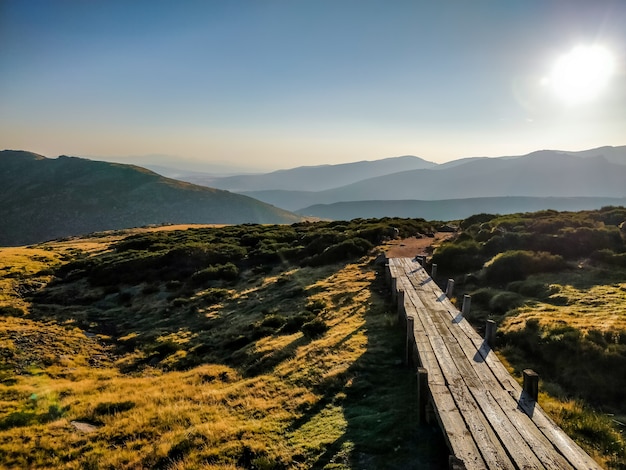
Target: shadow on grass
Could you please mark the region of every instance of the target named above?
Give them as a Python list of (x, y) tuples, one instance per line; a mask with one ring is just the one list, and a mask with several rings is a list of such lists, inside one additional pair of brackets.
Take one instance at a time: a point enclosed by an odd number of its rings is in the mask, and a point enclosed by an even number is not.
[[(434, 469), (447, 468), (449, 453), (440, 430), (436, 425), (419, 424), (416, 405), (417, 395), (417, 384), (415, 371), (403, 366), (401, 359), (404, 349), (404, 339), (401, 331), (389, 322), (394, 306), (387, 302), (384, 309), (374, 307), (365, 311), (365, 324), (338, 341), (334, 347), (339, 347), (360, 331), (366, 332), (368, 349), (343, 374), (328, 379), (317, 386), (316, 391), (324, 397), (291, 425), (289, 432), (293, 433), (318, 421), (328, 407), (340, 407), (344, 420), (344, 431), (315, 458), (311, 468), (318, 469), (364, 468), (409, 469)], [(386, 289), (380, 277), (368, 287), (373, 296)]]
[[(263, 283), (263, 275), (240, 281), (236, 295), (213, 303), (197, 293), (203, 289), (189, 290), (183, 283), (173, 292), (153, 288), (121, 287), (129, 295), (121, 296), (114, 292), (108, 308), (84, 307), (79, 297), (74, 304), (68, 294), (82, 295), (76, 285), (57, 284), (44, 289), (42, 293), (34, 297), (31, 312), (33, 319), (53, 320), (59, 323), (69, 322), (89, 333), (108, 334), (117, 354), (122, 355), (139, 351), (143, 353), (125, 364), (122, 371), (131, 373), (147, 366), (169, 369), (189, 369), (203, 363), (217, 363), (237, 368), (243, 377), (252, 377), (273, 372), (278, 365), (294, 357), (297, 351), (316, 338), (298, 334), (273, 351), (263, 351), (255, 347), (259, 339), (301, 332), (302, 324), (295, 330), (282, 329), (293, 317), (307, 320), (324, 318), (324, 312), (309, 310), (310, 296), (321, 289), (317, 283), (329, 277), (330, 273), (345, 268), (344, 264), (306, 273), (306, 277), (290, 276), (274, 283)], [(313, 426), (328, 407), (341, 412), (342, 427), (326, 434), (335, 436), (316, 447), (312, 454), (293, 457), (294, 462), (303, 459), (313, 468), (324, 469), (338, 468), (437, 469), (447, 466), (448, 451), (439, 427), (418, 424), (415, 404), (417, 393), (415, 372), (400, 365), (405, 343), (403, 333), (390, 323), (392, 306), (388, 302), (382, 307), (381, 293), (388, 293), (381, 276), (364, 287), (376, 301), (371, 303), (364, 314), (365, 323), (339, 339), (330, 348), (340, 350), (356, 335), (363, 333), (367, 336), (367, 350), (344, 372), (311, 386), (323, 398), (288, 427), (288, 436)], [(283, 316), (286, 323), (267, 327), (263, 319), (271, 315)], [(93, 288), (85, 297), (111, 295)], [(348, 296), (333, 298), (336, 303), (349, 302)], [(185, 343), (168, 338), (177, 335), (185, 336)], [(222, 284), (213, 288), (234, 288)], [(30, 421), (33, 417), (13, 417)], [(172, 300), (162, 300), (167, 294)]]

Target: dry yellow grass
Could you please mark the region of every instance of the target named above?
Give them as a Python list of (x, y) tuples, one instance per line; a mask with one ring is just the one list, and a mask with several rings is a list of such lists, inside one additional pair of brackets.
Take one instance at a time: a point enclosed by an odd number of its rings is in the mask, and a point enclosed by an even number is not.
[[(169, 371), (148, 367), (134, 373), (122, 373), (119, 367), (138, 358), (136, 351), (118, 357), (98, 336), (87, 335), (70, 324), (43, 323), (29, 316), (27, 302), (20, 303), (10, 285), (3, 285), (3, 295), (12, 306), (17, 302), (28, 313), (23, 317), (4, 317), (0, 323), (0, 352), (10, 356), (13, 369), (3, 371), (4, 386), (0, 391), (0, 463), (7, 468), (165, 468), (172, 469), (195, 468), (217, 469), (254, 468), (309, 468), (314, 463), (342, 468), (356, 468), (359, 462), (376, 462), (375, 453), (402, 449), (398, 443), (391, 444), (381, 440), (369, 450), (365, 445), (373, 428), (388, 426), (379, 432), (394, 439), (407, 413), (392, 411), (384, 399), (404, 403), (408, 385), (392, 385), (379, 397), (385, 412), (375, 411), (368, 368), (384, 367), (376, 375), (403, 378), (388, 367), (396, 362), (392, 347), (402, 341), (390, 327), (392, 315), (387, 314), (383, 298), (372, 294), (377, 275), (367, 259), (343, 267), (293, 269), (281, 275), (297, 282), (309, 302), (320, 301), (327, 306), (320, 314), (330, 329), (317, 339), (305, 339), (302, 333), (265, 336), (248, 346), (248, 354), (261, 364), (274, 364), (257, 375), (244, 375), (238, 368), (222, 364), (205, 364), (186, 371)], [(111, 237), (97, 240), (69, 241), (46, 245), (47, 249), (16, 248), (3, 251), (3, 264), (32, 276), (49, 263), (58, 263), (66, 249), (92, 253), (108, 249)], [(243, 290), (233, 292), (231, 302), (200, 311), (200, 315), (230, 318), (234, 329), (244, 327), (236, 309), (273, 300), (262, 298), (264, 288), (277, 282), (276, 275), (254, 281)], [(196, 333), (183, 328), (158, 337), (185, 345)], [(395, 454), (407, 463), (414, 459), (408, 446)], [(187, 352), (182, 348), (160, 365), (177, 360)], [(43, 366), (30, 367), (42, 363), (31, 355), (48, 357)], [(23, 349), (23, 338), (30, 340), (30, 352)], [(81, 427), (81, 422), (95, 427)]]
[[(538, 302), (533, 305), (520, 308), (517, 315), (506, 319), (502, 325), (504, 331), (523, 328), (529, 319), (536, 319), (541, 326), (551, 327), (567, 325), (576, 328), (584, 332), (591, 330), (608, 331), (626, 331), (626, 283), (617, 283), (610, 285), (598, 285), (585, 288), (578, 288), (571, 285), (564, 285), (552, 284), (550, 288), (553, 293), (547, 302)], [(558, 298), (557, 303), (566, 303), (566, 305), (557, 305), (548, 302)]]

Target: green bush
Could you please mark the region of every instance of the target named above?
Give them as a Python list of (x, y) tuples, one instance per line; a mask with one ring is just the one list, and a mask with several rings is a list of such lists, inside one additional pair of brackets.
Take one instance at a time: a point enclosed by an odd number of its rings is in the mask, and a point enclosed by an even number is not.
[(593, 253), (591, 257), (594, 261), (620, 267), (626, 267), (626, 253), (616, 253), (609, 249), (602, 249), (604, 250), (599, 250)]
[(234, 264), (229, 262), (223, 265), (213, 265), (196, 272), (191, 276), (190, 281), (192, 284), (197, 286), (213, 280), (218, 280), (235, 281), (239, 276), (239, 269)]
[(544, 299), (553, 293), (549, 286), (544, 283), (544, 282), (528, 280), (516, 281), (509, 283), (506, 287), (508, 291), (514, 292), (526, 297), (531, 297), (539, 299)]
[(280, 328), (279, 333), (284, 334), (292, 334), (300, 331), (304, 324), (311, 321), (315, 319), (315, 315), (310, 312), (304, 312), (287, 318), (284, 325)]
[(334, 245), (327, 247), (322, 253), (307, 258), (302, 261), (302, 265), (314, 266), (318, 266), (335, 263), (363, 256), (369, 252), (373, 247), (372, 244), (363, 238), (355, 237), (343, 241)]
[(561, 270), (565, 268), (566, 264), (562, 257), (545, 252), (538, 252), (515, 250), (517, 251), (508, 251), (497, 255), (493, 258), (485, 265), (484, 272), (486, 279), (491, 282), (496, 284), (500, 284), (522, 279), (531, 274), (543, 272), (551, 272)]
[(278, 329), (283, 326), (287, 322), (284, 316), (276, 314), (272, 314), (265, 317), (259, 324), (260, 327)]
[(316, 318), (302, 325), (302, 331), (305, 336), (309, 338), (315, 338), (320, 336), (328, 330), (328, 327), (324, 321), (318, 318)]
[(524, 298), (518, 294), (511, 292), (504, 291), (498, 293), (491, 298), (489, 302), (489, 307), (492, 312), (498, 314), (503, 314), (510, 310), (511, 310), (520, 306), (524, 303)]
[(480, 268), (483, 264), (484, 260), (481, 254), (480, 246), (474, 240), (467, 240), (461, 243), (446, 243), (436, 250), (432, 258), (432, 263), (437, 264), (439, 269), (448, 272), (469, 272)]
[(496, 215), (484, 213), (473, 215), (465, 219), (460, 222), (459, 226), (462, 230), (466, 230), (470, 227), (474, 225), (478, 225), (479, 226), (492, 220), (497, 217)]

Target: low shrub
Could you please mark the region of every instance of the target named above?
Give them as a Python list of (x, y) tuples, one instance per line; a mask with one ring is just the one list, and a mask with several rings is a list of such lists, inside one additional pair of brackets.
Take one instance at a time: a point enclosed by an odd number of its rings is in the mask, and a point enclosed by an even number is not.
[(547, 285), (544, 282), (531, 280), (524, 280), (522, 281), (514, 281), (508, 284), (506, 288), (509, 291), (514, 292), (526, 297), (532, 297), (538, 299), (544, 299), (555, 292)]
[(524, 298), (517, 293), (504, 291), (498, 293), (491, 298), (489, 302), (489, 309), (494, 313), (499, 314), (503, 314), (510, 310), (511, 310), (520, 306), (524, 303)]
[(567, 265), (562, 257), (545, 252), (538, 252), (515, 250), (517, 251), (508, 251), (497, 255), (485, 264), (484, 274), (487, 280), (496, 284), (500, 284), (523, 279), (527, 276), (531, 274), (543, 272), (552, 272), (564, 269)]
[(309, 338), (316, 338), (320, 336), (328, 330), (328, 326), (322, 319), (316, 318), (302, 325), (302, 331), (305, 336)]
[(280, 328), (279, 333), (284, 334), (292, 334), (300, 331), (304, 324), (311, 321), (315, 318), (314, 314), (310, 312), (304, 312), (287, 318), (284, 325)]
[(461, 243), (446, 243), (436, 250), (432, 258), (432, 263), (437, 265), (440, 270), (444, 271), (467, 272), (475, 270), (480, 268), (484, 261), (481, 252), (479, 244), (472, 240), (467, 240)]
[(341, 241), (341, 242), (328, 247), (321, 253), (307, 258), (302, 261), (302, 265), (314, 266), (318, 266), (335, 263), (366, 255), (373, 247), (372, 243), (362, 238), (356, 237)]
[(195, 272), (190, 279), (191, 284), (198, 286), (203, 284), (209, 281), (216, 280), (235, 281), (239, 276), (239, 269), (234, 264), (229, 262), (223, 265), (213, 265)]

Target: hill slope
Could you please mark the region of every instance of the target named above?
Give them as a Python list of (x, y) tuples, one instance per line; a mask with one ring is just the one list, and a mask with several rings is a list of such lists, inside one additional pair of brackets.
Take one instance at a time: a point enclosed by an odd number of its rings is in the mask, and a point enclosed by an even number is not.
[(205, 175), (192, 175), (182, 179), (198, 184), (204, 184), (218, 188), (241, 192), (250, 191), (275, 190), (291, 190), (320, 191), (342, 186), (366, 179), (398, 172), (419, 169), (432, 168), (437, 165), (414, 156), (403, 156), (371, 161), (364, 161), (334, 165), (306, 166), (263, 174), (249, 175), (241, 175), (228, 177), (212, 178)]
[(545, 198), (523, 197), (495, 197), (493, 198), (471, 198), (430, 201), (418, 200), (383, 201), (357, 201), (315, 205), (297, 211), (303, 215), (335, 220), (348, 220), (356, 218), (374, 218), (391, 217), (424, 218), (430, 220), (448, 220), (463, 219), (478, 213), (507, 214), (545, 210), (571, 211), (599, 209), (606, 206), (626, 206), (626, 198), (559, 198), (551, 197)]
[(3, 225), (0, 234), (0, 245), (14, 245), (34, 243), (49, 239), (98, 231), (164, 223), (291, 223), (299, 220), (298, 216), (248, 197), (220, 190), (189, 184), (166, 178), (139, 167), (62, 156), (54, 160), (28, 152), (4, 150), (0, 154), (0, 219)]

